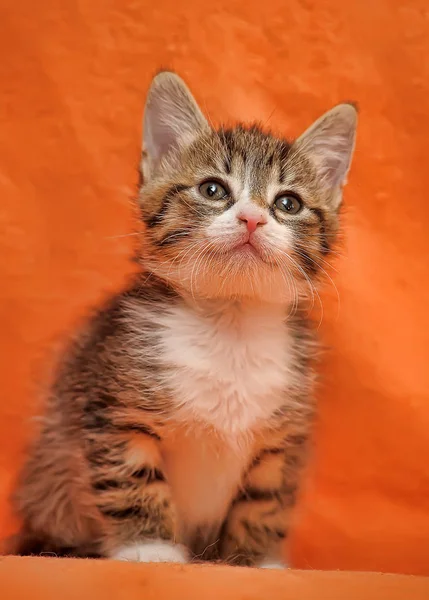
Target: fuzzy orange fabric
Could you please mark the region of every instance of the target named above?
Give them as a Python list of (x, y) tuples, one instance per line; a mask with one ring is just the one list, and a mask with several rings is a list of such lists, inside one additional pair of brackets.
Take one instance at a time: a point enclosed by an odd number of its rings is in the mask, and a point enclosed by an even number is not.
[(345, 99), (358, 100), (361, 110), (357, 150), (346, 197), (346, 240), (334, 275), (339, 297), (330, 283), (322, 297), (324, 312), (319, 333), (330, 350), (324, 358), (319, 394), (320, 418), (315, 435), (315, 449), (305, 482), (293, 539), (293, 565), (303, 568), (380, 570), (429, 575), (429, 373), (428, 366), (429, 342), (429, 221), (427, 147), (429, 124), (427, 116), (429, 35), (427, 0), (345, 2), (341, 0), (220, 0), (215, 3), (173, 1), (111, 0), (104, 2), (25, 0), (0, 3), (0, 84), (0, 278), (1, 372), (0, 439), (0, 536), (6, 536), (16, 527), (8, 500), (31, 430), (31, 417), (42, 408), (35, 390), (49, 368), (49, 350), (90, 307), (121, 287), (132, 269), (129, 259), (134, 237), (124, 237), (133, 227), (131, 199), (136, 188), (143, 97), (153, 73), (160, 65), (175, 68), (187, 81), (213, 122), (256, 119), (293, 137), (335, 103)]
[(90, 599), (158, 600), (162, 598), (172, 598), (218, 600), (260, 600), (266, 598), (283, 600), (287, 591), (287, 600), (313, 600), (329, 598), (329, 600), (427, 600), (429, 592), (429, 579), (424, 577), (372, 574), (361, 574), (291, 571), (287, 572), (228, 567), (200, 566), (133, 565), (110, 561), (71, 560), (40, 558), (6, 558), (0, 562), (0, 585), (6, 600), (21, 600), (25, 599), (40, 600), (75, 600)]

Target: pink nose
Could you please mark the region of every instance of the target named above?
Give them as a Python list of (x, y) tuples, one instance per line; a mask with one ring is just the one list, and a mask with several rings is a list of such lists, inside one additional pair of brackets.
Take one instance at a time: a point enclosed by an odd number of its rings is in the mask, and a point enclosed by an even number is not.
[(258, 226), (261, 226), (267, 223), (267, 219), (263, 215), (257, 214), (259, 215), (242, 213), (238, 215), (238, 219), (246, 224), (248, 232), (252, 233), (256, 230)]

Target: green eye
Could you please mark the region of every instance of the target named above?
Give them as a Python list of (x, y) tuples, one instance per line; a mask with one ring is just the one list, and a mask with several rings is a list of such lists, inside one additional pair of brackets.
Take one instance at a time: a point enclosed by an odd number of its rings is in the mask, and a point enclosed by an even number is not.
[(280, 196), (276, 198), (275, 203), (274, 203), (277, 208), (282, 211), (292, 215), (296, 214), (300, 211), (302, 207), (302, 203), (300, 199), (293, 195), (289, 194), (285, 194)]
[(219, 200), (223, 198), (227, 195), (227, 191), (224, 186), (219, 183), (215, 181), (206, 181), (199, 186), (199, 190), (202, 196), (208, 199), (215, 200)]

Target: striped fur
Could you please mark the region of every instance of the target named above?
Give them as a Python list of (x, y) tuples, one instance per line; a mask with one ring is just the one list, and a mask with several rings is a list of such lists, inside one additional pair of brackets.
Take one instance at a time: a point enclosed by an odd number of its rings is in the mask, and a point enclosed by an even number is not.
[[(256, 565), (281, 560), (281, 548), (287, 538), (305, 456), (305, 449), (314, 411), (312, 396), (314, 336), (304, 310), (310, 286), (316, 285), (322, 263), (329, 254), (338, 229), (342, 182), (346, 175), (353, 147), (355, 121), (350, 106), (333, 110), (293, 144), (262, 131), (258, 126), (211, 130), (181, 79), (169, 73), (158, 75), (149, 91), (145, 124), (144, 179), (139, 200), (145, 231), (141, 241), (141, 274), (130, 289), (109, 302), (90, 318), (62, 358), (50, 390), (40, 433), (31, 449), (13, 501), (24, 525), (10, 547), (15, 552), (111, 557), (127, 560), (223, 560), (237, 564)], [(275, 200), (284, 193), (300, 199), (303, 208), (294, 215), (279, 210)], [(225, 187), (225, 195), (216, 201), (202, 195), (200, 185), (211, 180)], [(242, 215), (257, 214), (261, 225), (248, 235)]]

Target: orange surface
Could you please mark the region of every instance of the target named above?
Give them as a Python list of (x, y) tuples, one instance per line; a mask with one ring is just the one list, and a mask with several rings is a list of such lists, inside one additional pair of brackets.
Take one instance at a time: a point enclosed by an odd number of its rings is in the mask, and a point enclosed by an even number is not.
[(0, 536), (10, 533), (15, 526), (7, 500), (31, 430), (31, 418), (42, 406), (34, 389), (48, 370), (51, 345), (69, 330), (86, 308), (120, 287), (131, 270), (129, 257), (134, 237), (122, 237), (133, 228), (131, 202), (137, 179), (136, 170), (144, 94), (153, 73), (160, 65), (174, 68), (186, 79), (212, 120), (256, 119), (294, 136), (326, 109), (344, 99), (358, 100), (361, 110), (357, 151), (347, 193), (347, 239), (334, 273), (341, 302), (330, 284), (323, 295), (324, 317), (319, 331), (331, 351), (324, 358), (322, 384), (319, 391), (320, 417), (315, 437), (315, 450), (305, 483), (293, 540), (293, 563), (300, 568), (365, 569), (429, 575), (429, 313), (429, 220), (427, 146), (428, 140), (429, 34), (427, 0), (344, 1), (340, 0), (221, 0), (215, 2), (159, 0), (151, 3), (135, 0), (0, 1), (0, 327), (1, 402), (0, 407)]
[(0, 584), (7, 600), (57, 600), (107, 599), (124, 600), (158, 600), (162, 598), (172, 598), (216, 600), (259, 600), (277, 598), (281, 600), (421, 600), (427, 600), (429, 593), (429, 578), (393, 575), (334, 573), (292, 571), (286, 572), (227, 567), (197, 566), (134, 565), (115, 562), (54, 559), (10, 558), (0, 561)]

